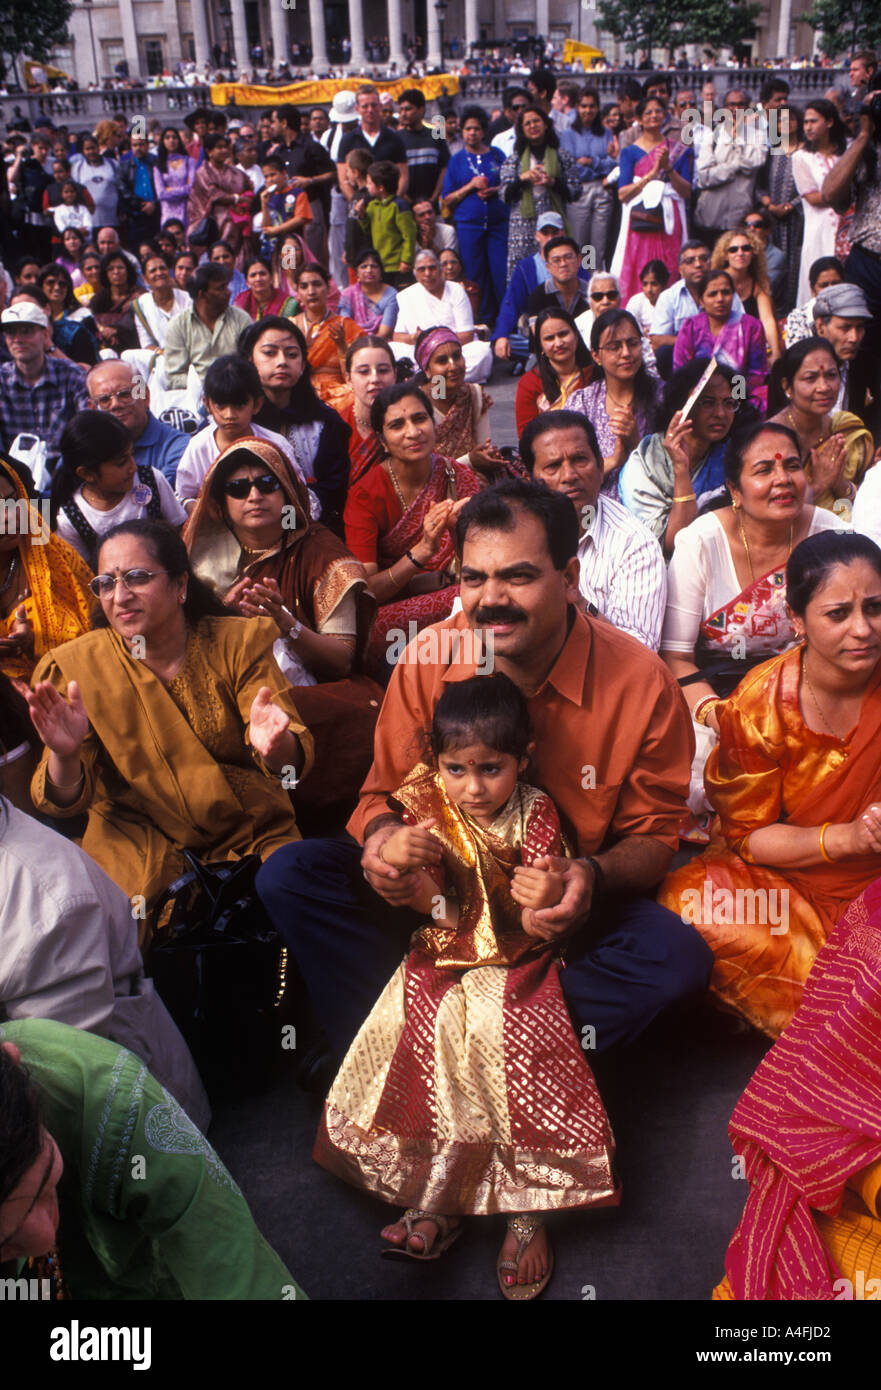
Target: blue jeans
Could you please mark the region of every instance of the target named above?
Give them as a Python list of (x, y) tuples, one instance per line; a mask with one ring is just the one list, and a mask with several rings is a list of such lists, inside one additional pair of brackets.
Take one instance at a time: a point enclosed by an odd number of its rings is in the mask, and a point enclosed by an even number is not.
[[(406, 953), (410, 936), (422, 920), (410, 910), (390, 906), (369, 888), (360, 868), (361, 849), (352, 839), (297, 841), (274, 852), (260, 869), (255, 886), (275, 926), (290, 949), (304, 979), (317, 1017), (339, 1055), (343, 1054)], [(713, 963), (713, 953), (695, 929), (649, 898), (617, 898), (598, 908), (599, 941), (592, 920), (590, 941), (582, 946), (576, 940), (569, 948), (560, 981), (577, 1034), (593, 1028), (592, 1053), (634, 1040), (660, 1012), (676, 1001), (706, 988)]]

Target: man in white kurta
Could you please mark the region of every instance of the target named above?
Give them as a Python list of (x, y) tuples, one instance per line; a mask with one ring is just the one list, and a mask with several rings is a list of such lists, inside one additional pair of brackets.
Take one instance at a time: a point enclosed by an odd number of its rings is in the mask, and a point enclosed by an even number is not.
[(473, 312), (466, 291), (461, 284), (444, 280), (438, 257), (432, 250), (422, 250), (415, 256), (414, 269), (417, 283), (398, 292), (398, 315), (392, 340), (392, 347), (397, 359), (414, 358), (413, 346), (420, 332), (428, 328), (444, 326), (456, 332), (462, 344), (468, 382), (486, 382), (492, 369), (492, 353), (489, 343), (478, 341), (475, 337)]

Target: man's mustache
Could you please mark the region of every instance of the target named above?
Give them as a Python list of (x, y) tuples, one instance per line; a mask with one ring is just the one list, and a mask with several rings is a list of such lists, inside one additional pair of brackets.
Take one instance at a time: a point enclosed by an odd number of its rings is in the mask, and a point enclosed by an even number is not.
[(480, 607), (475, 614), (475, 624), (479, 626), (490, 626), (496, 624), (505, 624), (526, 621), (527, 616), (523, 611), (516, 608), (500, 608)]

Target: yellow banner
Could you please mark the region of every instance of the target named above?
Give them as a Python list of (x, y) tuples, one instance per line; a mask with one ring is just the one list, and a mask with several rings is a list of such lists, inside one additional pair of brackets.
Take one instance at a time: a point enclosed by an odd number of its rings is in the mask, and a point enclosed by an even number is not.
[(35, 60), (22, 60), (22, 66), (26, 87), (38, 86), (44, 91), (49, 90), (47, 78), (59, 78), (70, 80), (68, 73), (48, 63), (40, 63)]
[(583, 43), (567, 38), (564, 42), (563, 63), (567, 65), (572, 63), (576, 57), (581, 58), (583, 62), (597, 58), (604, 58), (602, 51)]
[[(287, 103), (298, 105), (329, 104), (337, 93), (344, 90), (353, 91), (370, 79), (353, 76), (349, 78), (305, 81), (279, 87), (231, 83), (214, 84), (211, 88), (211, 103), (220, 106), (230, 105), (271, 107)], [(405, 89), (418, 88), (429, 101), (444, 95), (452, 96), (459, 91), (459, 78), (445, 73), (418, 78), (406, 77), (392, 81), (370, 82), (381, 92), (390, 92), (396, 99)]]

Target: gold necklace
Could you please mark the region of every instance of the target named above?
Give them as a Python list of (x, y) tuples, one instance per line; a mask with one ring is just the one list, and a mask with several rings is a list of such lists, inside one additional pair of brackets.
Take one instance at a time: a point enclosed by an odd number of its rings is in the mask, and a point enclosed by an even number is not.
[[(744, 547), (749, 568), (751, 582), (755, 583), (755, 576), (749, 547), (742, 519), (738, 516), (738, 522), (743, 545)], [(791, 555), (793, 547), (794, 523), (790, 525), (789, 538), (789, 547), (787, 559)]]
[[(796, 423), (794, 419), (791, 407), (787, 411), (787, 415), (791, 427), (796, 434), (801, 439)], [(815, 445), (811, 447), (819, 448), (830, 436), (825, 433), (821, 423), (821, 434)], [(830, 429), (831, 427), (831, 415), (830, 417)], [(822, 420), (825, 421), (825, 415)]]
[(357, 427), (362, 434), (370, 433), (371, 429), (369, 415), (366, 419), (358, 414), (357, 409), (353, 408), (353, 416)]
[(632, 394), (628, 401), (620, 401), (615, 398), (607, 386), (606, 389), (606, 395), (607, 401), (611, 401), (612, 405), (624, 409), (632, 407), (634, 398)]
[(837, 741), (841, 742), (841, 738), (830, 725), (820, 705), (807, 672), (806, 665), (806, 651), (803, 649), (801, 664), (802, 673), (814, 704), (823, 724), (829, 732)]
[(391, 464), (391, 460), (387, 458), (384, 462), (392, 482), (403, 512), (406, 512), (408, 505), (405, 500), (404, 495), (395, 472)]

